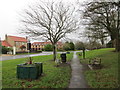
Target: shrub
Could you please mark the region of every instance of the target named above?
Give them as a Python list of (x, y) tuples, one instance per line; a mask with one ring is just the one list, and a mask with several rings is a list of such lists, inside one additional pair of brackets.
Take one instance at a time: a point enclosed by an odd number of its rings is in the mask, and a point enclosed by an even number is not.
[(6, 53), (13, 50), (10, 48), (4, 47), (6, 46), (2, 46), (2, 54), (8, 54)]
[(75, 48), (75, 46), (73, 42), (67, 42), (63, 45), (63, 49), (67, 51), (70, 50), (74, 50)]
[(23, 45), (21, 46), (20, 47), (21, 50), (23, 50), (27, 48)]
[(86, 47), (85, 46), (83, 42), (77, 42), (75, 45), (75, 49), (78, 50), (82, 50), (84, 48), (82, 47)]
[(47, 44), (46, 46), (45, 44), (44, 50), (47, 51), (52, 51), (53, 50), (53, 46), (51, 44)]

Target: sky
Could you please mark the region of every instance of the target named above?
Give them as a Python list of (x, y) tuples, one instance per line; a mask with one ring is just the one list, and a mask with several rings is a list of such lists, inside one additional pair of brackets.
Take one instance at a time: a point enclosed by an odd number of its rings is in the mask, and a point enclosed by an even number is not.
[[(30, 5), (36, 1), (34, 0), (1, 0), (0, 3), (0, 36), (3, 41), (5, 38), (5, 34), (10, 35), (19, 36), (23, 36), (19, 34), (18, 31), (18, 30), (20, 26), (20, 18), (19, 14), (21, 14), (24, 9), (27, 8), (28, 5)], [(66, 3), (70, 2), (74, 2), (76, 0), (64, 0), (62, 1)], [(72, 37), (74, 37), (73, 40), (77, 39), (75, 40), (79, 39), (76, 37), (79, 37), (74, 34), (72, 34)], [(80, 0), (80, 2), (87, 1), (85, 0)], [(50, 1), (52, 0), (48, 0)]]

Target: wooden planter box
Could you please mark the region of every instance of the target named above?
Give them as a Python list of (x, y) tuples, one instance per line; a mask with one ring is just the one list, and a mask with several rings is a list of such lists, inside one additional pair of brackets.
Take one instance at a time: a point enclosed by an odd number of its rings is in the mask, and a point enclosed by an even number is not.
[(42, 66), (42, 63), (36, 63), (34, 64), (28, 64), (30, 65), (21, 64), (17, 65), (17, 78), (20, 79), (38, 79), (39, 77), (43, 72), (42, 68), (43, 70)]

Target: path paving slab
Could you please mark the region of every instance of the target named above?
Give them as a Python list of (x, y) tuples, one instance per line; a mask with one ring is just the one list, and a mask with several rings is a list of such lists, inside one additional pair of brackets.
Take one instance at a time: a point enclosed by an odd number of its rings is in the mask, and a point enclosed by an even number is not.
[(80, 59), (79, 61), (77, 54), (76, 56), (76, 52), (74, 52), (73, 58), (71, 63), (72, 75), (69, 86), (69, 88), (88, 88), (88, 85), (84, 77), (83, 72), (83, 66), (80, 62)]

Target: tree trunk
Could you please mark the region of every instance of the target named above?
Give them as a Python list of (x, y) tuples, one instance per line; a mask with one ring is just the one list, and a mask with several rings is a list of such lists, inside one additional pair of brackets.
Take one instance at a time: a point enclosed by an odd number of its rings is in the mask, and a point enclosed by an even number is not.
[(116, 46), (115, 44), (116, 40), (115, 42), (115, 36), (114, 35), (110, 35), (112, 43), (112, 47), (111, 45), (112, 48)]
[(116, 52), (120, 52), (120, 39), (118, 37), (116, 40), (116, 44), (115, 48)]
[(56, 55), (57, 57), (56, 52), (56, 44), (54, 44), (53, 47), (53, 59), (55, 62), (56, 59)]
[(118, 28), (116, 35), (115, 42), (115, 51), (118, 52), (120, 51), (120, 37), (119, 33), (120, 35), (119, 30)]

